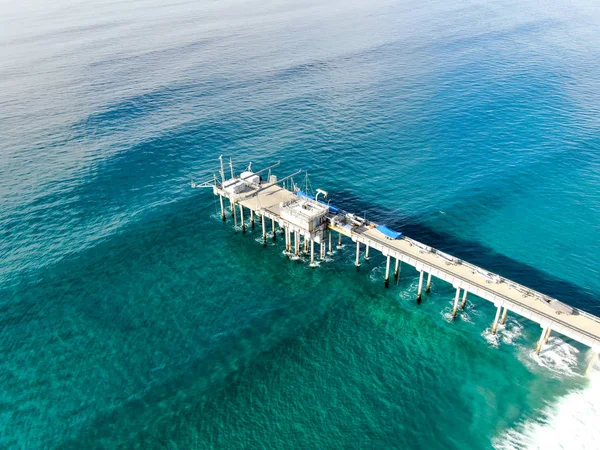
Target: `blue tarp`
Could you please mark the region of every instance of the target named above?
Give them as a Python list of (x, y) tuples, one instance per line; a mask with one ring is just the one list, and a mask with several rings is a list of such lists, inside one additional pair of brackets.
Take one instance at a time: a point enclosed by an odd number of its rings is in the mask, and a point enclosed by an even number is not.
[(297, 191), (296, 194), (297, 195), (301, 197), (303, 197), (314, 200), (315, 197), (311, 195), (306, 193), (303, 191)]
[(388, 228), (388, 227), (384, 225), (380, 225), (376, 227), (376, 229), (390, 239), (396, 239), (401, 238), (402, 234), (401, 232), (397, 232)]
[(318, 201), (321, 203), (329, 207), (329, 211), (336, 214), (340, 212), (341, 211), (337, 208), (329, 204), (322, 201)]

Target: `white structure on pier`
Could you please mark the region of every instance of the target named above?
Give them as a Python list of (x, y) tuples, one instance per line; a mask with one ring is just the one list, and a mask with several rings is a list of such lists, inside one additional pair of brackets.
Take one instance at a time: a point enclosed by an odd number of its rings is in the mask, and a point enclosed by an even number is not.
[(280, 205), (281, 215), (281, 219), (312, 234), (325, 229), (327, 225), (326, 217), (329, 211), (327, 206), (307, 198), (297, 196), (297, 197), (291, 200), (284, 202)]

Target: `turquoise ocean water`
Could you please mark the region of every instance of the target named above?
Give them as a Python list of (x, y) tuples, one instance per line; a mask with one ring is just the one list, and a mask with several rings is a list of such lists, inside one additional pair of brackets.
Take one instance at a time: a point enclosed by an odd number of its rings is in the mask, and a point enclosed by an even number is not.
[(415, 269), (404, 267), (398, 285), (383, 289), (384, 259), (377, 254), (357, 272), (353, 266), (354, 248), (348, 244), (315, 269), (283, 256), (282, 240), (262, 248), (259, 229), (243, 235), (220, 221), (212, 192), (190, 188), (190, 180), (203, 180), (217, 169), (218, 155), (231, 155), (239, 172), (251, 160), (256, 168), (281, 160), (280, 177), (297, 169), (309, 169), (312, 185), (327, 190), (335, 203), (446, 251), (600, 315), (600, 133), (600, 7), (593, 1), (329, 1), (78, 1), (2, 3), (0, 21), (0, 449), (60, 448), (271, 449), (378, 448), (442, 449), (597, 448), (600, 388), (599, 372), (582, 378), (589, 350), (556, 335), (539, 358), (532, 354), (541, 328), (513, 315), (495, 338), (489, 334), (494, 308), (474, 295), (455, 322), (447, 320), (453, 298), (453, 287), (437, 280), (420, 306), (414, 302), (417, 279)]

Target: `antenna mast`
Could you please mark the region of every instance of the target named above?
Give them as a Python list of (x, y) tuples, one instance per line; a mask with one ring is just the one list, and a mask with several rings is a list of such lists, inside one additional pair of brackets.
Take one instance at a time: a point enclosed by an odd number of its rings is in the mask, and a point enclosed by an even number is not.
[(223, 161), (223, 157), (222, 154), (219, 158), (220, 164), (220, 173), (222, 181), (223, 184), (225, 181), (224, 165)]

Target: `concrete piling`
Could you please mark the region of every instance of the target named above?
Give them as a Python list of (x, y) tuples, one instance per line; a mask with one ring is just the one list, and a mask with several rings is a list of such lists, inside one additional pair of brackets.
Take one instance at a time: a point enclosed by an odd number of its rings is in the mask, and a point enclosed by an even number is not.
[(502, 307), (503, 306), (499, 306), (498, 305), (497, 310), (493, 324), (492, 329), (492, 334), (496, 335), (499, 320)]
[(240, 210), (240, 215), (242, 232), (245, 233), (246, 231), (244, 219), (244, 213), (243, 206), (240, 202), (239, 206)]
[(263, 242), (263, 246), (266, 246), (267, 244), (267, 239), (265, 221), (265, 216), (263, 215), (262, 214), (261, 219), (262, 232)]
[(291, 250), (291, 239), (290, 232), (289, 228), (284, 226), (285, 240), (286, 248), (286, 252), (289, 254)]
[(222, 195), (219, 195), (220, 200), (221, 214), (222, 221), (224, 222), (226, 221), (226, 217), (225, 213), (223, 197)]
[(542, 333), (539, 340), (538, 341), (536, 349), (536, 354), (538, 354), (539, 355), (544, 343), (545, 343), (546, 336), (547, 332), (548, 334), (549, 326), (544, 326), (542, 330)]
[(506, 321), (508, 309), (507, 307), (504, 307), (502, 314), (501, 321), (500, 319), (500, 324), (504, 325)]
[(456, 288), (456, 293), (455, 295), (453, 308), (452, 317), (455, 318), (457, 313), (458, 306), (460, 294), (460, 288)]
[(310, 265), (314, 267), (315, 266), (314, 259), (314, 240), (312, 239), (310, 239)]
[[(295, 233), (288, 229), (289, 236), (290, 242), (290, 253), (295, 253), (295, 246), (296, 248), (295, 239)], [(294, 241), (294, 242), (292, 241), (293, 239)]]
[(400, 264), (400, 262), (398, 258), (395, 259), (394, 277), (395, 280), (398, 280), (399, 276)]
[(234, 228), (237, 228), (237, 217), (235, 205), (233, 201), (229, 201), (231, 202), (231, 208), (232, 216), (234, 220)]
[(388, 288), (389, 286), (389, 279), (390, 261), (390, 255), (387, 255), (386, 264), (385, 280), (384, 281), (385, 288)]
[(426, 286), (426, 293), (429, 293), (431, 289), (431, 285), (432, 277), (431, 271), (430, 273), (429, 271)]
[(357, 268), (360, 266), (360, 243), (358, 240), (356, 243), (356, 259), (355, 264)]
[(419, 304), (421, 303), (422, 291), (423, 280), (424, 274), (424, 272), (421, 268), (420, 272), (418, 288), (417, 297), (417, 303)]
[(255, 210), (251, 209), (250, 210), (251, 228), (254, 229), (255, 227), (255, 216), (254, 211)]
[(333, 253), (332, 246), (332, 231), (330, 230), (327, 231), (328, 237), (328, 242), (329, 250), (329, 254), (331, 254)]
[(338, 233), (338, 242), (337, 247), (340, 248), (342, 247), (342, 234), (340, 233)]
[(461, 305), (461, 309), (465, 309), (466, 304), (467, 296), (468, 291), (465, 288), (464, 292)]
[(276, 220), (272, 219), (272, 237), (273, 241), (276, 241), (277, 239), (276, 226), (275, 221)]
[(365, 258), (365, 260), (368, 260), (369, 258), (369, 252), (370, 246), (368, 242), (366, 245)]
[(544, 344), (547, 344), (549, 340), (552, 330), (549, 326), (546, 334), (546, 335), (544, 339)]
[(295, 255), (298, 256), (299, 256), (300, 252), (300, 236), (298, 231), (295, 231), (294, 234), (295, 251)]

